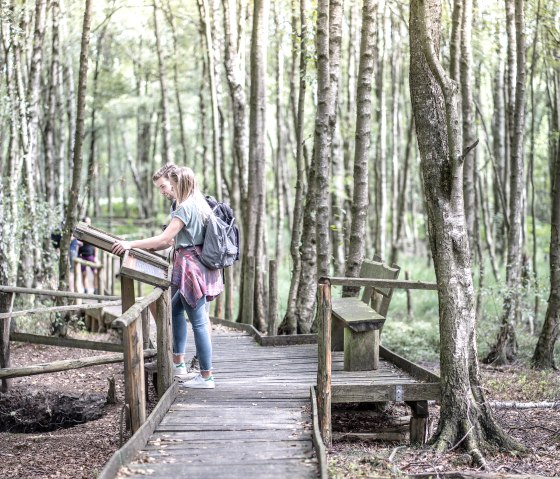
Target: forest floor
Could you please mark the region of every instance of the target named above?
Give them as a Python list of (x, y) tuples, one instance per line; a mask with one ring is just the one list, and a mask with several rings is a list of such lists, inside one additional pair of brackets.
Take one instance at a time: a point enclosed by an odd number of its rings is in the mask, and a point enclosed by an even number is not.
[[(55, 415), (53, 401), (59, 398), (86, 399), (100, 408), (85, 412), (92, 417), (99, 415), (98, 419), (63, 429), (22, 433), (0, 432), (0, 476), (4, 479), (21, 478), (32, 479), (47, 478), (86, 479), (95, 478), (109, 458), (119, 447), (121, 439), (121, 413), (124, 397), (123, 364), (113, 364), (14, 379), (10, 397), (0, 394), (0, 420), (7, 415), (17, 416), (20, 424), (35, 416), (45, 417), (44, 406), (47, 414)], [(372, 441), (356, 440), (347, 435), (342, 439), (337, 439), (328, 453), (330, 478), (391, 477), (404, 477), (408, 474), (429, 473), (436, 477), (444, 471), (477, 471), (471, 466), (469, 456), (457, 449), (442, 455), (436, 455), (428, 448), (410, 448), (405, 441)], [(522, 454), (485, 452), (489, 467), (488, 473), (560, 476), (560, 408), (550, 409), (496, 409), (495, 414), (500, 424), (514, 437), (527, 447), (528, 452)], [(519, 364), (505, 368), (481, 368), (488, 400), (532, 402), (560, 400), (560, 372), (535, 372)], [(334, 408), (333, 413), (333, 431), (340, 436), (352, 432), (378, 432), (383, 425), (392, 426), (410, 411), (402, 405), (395, 405), (380, 413), (364, 410)], [(22, 365), (89, 356), (104, 353), (73, 349), (34, 345), (13, 344), (11, 352), (12, 365)], [(115, 377), (117, 404), (105, 405), (109, 377)], [(435, 405), (430, 407), (434, 431), (437, 426), (439, 407)], [(24, 417), (23, 402), (27, 407), (34, 402), (37, 407), (28, 419)], [(113, 335), (95, 335), (96, 340), (117, 341)], [(155, 393), (150, 385), (149, 410), (155, 403)], [(129, 439), (125, 431), (123, 440)]]

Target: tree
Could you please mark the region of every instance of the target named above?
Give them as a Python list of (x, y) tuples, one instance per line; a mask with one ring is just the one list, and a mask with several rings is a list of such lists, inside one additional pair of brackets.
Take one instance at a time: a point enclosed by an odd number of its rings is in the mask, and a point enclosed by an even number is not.
[[(506, 274), (507, 291), (505, 295), (500, 329), (497, 339), (485, 361), (494, 364), (505, 364), (515, 359), (517, 355), (517, 341), (515, 331), (515, 323), (520, 319), (521, 287), (521, 259), (523, 235), (522, 216), (523, 209), (524, 171), (524, 155), (523, 151), (525, 120), (525, 93), (526, 61), (524, 23), (524, 0), (506, 0), (508, 15), (513, 6), (515, 21), (516, 73), (516, 83), (514, 97), (512, 130), (510, 134), (511, 147), (510, 154), (510, 172), (509, 227), (508, 232)], [(513, 42), (508, 29), (508, 41)], [(513, 68), (510, 61), (509, 69)], [(510, 96), (514, 93), (510, 90)]]
[(544, 322), (532, 359), (533, 366), (537, 368), (556, 368), (554, 357), (554, 349), (560, 333), (560, 59), (558, 55), (560, 44), (558, 33), (558, 29), (551, 28), (548, 30), (551, 43), (555, 68), (551, 72), (553, 94), (549, 96), (550, 106), (550, 133), (549, 146), (552, 171), (552, 189), (550, 253), (549, 259), (550, 269), (550, 294)]
[(410, 90), (417, 134), (428, 219), (428, 228), (432, 255), (437, 279), (440, 317), (441, 413), (437, 432), (433, 440), (434, 447), (440, 452), (459, 445), (467, 450), (478, 464), (484, 465), (482, 451), (489, 445), (508, 448), (520, 447), (498, 426), (485, 399), (480, 379), (477, 357), (474, 294), (468, 238), (465, 221), (463, 198), (463, 162), (468, 150), (461, 153), (462, 142), (459, 118), (459, 92), (457, 82), (449, 78), (439, 62), (441, 3), (437, 0), (412, 0), (410, 14)]
[(78, 216), (78, 198), (80, 190), (83, 159), (82, 148), (84, 136), (85, 106), (87, 84), (88, 60), (90, 33), (92, 0), (86, 0), (85, 5), (82, 32), (77, 95), (76, 122), (74, 135), (73, 164), (72, 181), (69, 198), (68, 206), (66, 210), (64, 227), (60, 245), (59, 272), (59, 287), (62, 291), (67, 288), (68, 280), (68, 252), (72, 231), (76, 223)]
[[(355, 137), (356, 137), (353, 175), (354, 181), (354, 186), (352, 202), (352, 217), (349, 250), (346, 262), (346, 270), (345, 275), (351, 277), (358, 277), (361, 265), (365, 256), (365, 243), (367, 220), (367, 214), (369, 202), (368, 191), (369, 160), (371, 141), (371, 97), (373, 82), (373, 73), (375, 60), (374, 55), (375, 50), (376, 2), (372, 0), (363, 0), (362, 21), (357, 92), (356, 127)], [(346, 288), (345, 294), (358, 294), (356, 288)]]

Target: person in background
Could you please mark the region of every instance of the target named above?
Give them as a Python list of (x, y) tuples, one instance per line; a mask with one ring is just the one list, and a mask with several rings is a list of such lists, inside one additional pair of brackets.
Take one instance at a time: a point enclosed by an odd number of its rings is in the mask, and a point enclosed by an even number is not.
[[(223, 291), (221, 270), (211, 270), (201, 263), (199, 257), (204, 236), (205, 224), (212, 211), (198, 187), (193, 171), (184, 167), (171, 170), (168, 176), (177, 201), (177, 208), (170, 223), (164, 231), (158, 235), (147, 239), (132, 241), (115, 241), (112, 250), (114, 254), (122, 254), (131, 248), (139, 248), (160, 250), (175, 243), (175, 256), (173, 269), (172, 282), (176, 289), (172, 298), (173, 315), (179, 312), (178, 303), (186, 312), (193, 329), (196, 348), (200, 365), (200, 374), (182, 384), (183, 388), (215, 388), (212, 370), (212, 345), (208, 327), (207, 302), (212, 300)], [(182, 309), (180, 319), (184, 322)]]
[[(92, 293), (97, 294), (98, 290), (96, 268), (89, 266), (81, 265), (81, 269), (84, 293)], [(96, 261), (96, 248), (91, 244), (86, 242), (82, 242), (78, 249), (78, 257), (87, 261), (95, 263)], [(92, 271), (93, 275), (93, 287), (91, 290), (89, 287), (88, 268)], [(91, 220), (89, 217), (85, 217), (81, 220), (88, 225), (91, 225)]]

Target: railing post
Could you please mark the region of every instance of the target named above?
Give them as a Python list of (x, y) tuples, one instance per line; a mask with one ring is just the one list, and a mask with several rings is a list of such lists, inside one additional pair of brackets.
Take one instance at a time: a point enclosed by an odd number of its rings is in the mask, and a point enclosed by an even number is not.
[[(129, 405), (130, 411), (130, 425), (133, 434), (146, 419), (145, 388), (143, 370), (144, 370), (142, 330), (140, 321), (136, 320), (123, 330), (124, 363), (125, 377), (125, 402)], [(121, 276), (121, 286), (122, 308), (123, 313), (135, 304), (134, 280)]]
[(276, 327), (278, 312), (278, 299), (277, 276), (277, 264), (276, 260), (269, 260), (269, 303), (268, 326), (267, 330), (268, 336), (272, 336), (276, 335)]
[(318, 346), (317, 398), (319, 422), (320, 422), (320, 429), (324, 444), (329, 448), (332, 443), (331, 418), (331, 370), (332, 366), (331, 355), (331, 290), (330, 281), (325, 278), (321, 278), (318, 287), (318, 307), (317, 316), (318, 332), (317, 336)]
[(161, 398), (173, 382), (172, 360), (171, 331), (171, 300), (170, 289), (166, 289), (156, 301), (156, 314), (157, 338), (157, 386), (158, 396)]
[(243, 323), (253, 325), (254, 292), (255, 276), (255, 258), (249, 255), (246, 259), (246, 264), (243, 281), (243, 308), (242, 313), (243, 319)]

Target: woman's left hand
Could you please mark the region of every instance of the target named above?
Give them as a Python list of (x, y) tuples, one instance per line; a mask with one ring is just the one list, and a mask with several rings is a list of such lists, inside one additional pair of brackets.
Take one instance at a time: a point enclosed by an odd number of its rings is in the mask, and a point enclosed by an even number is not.
[(112, 248), (112, 252), (115, 254), (120, 255), (124, 254), (125, 251), (131, 249), (131, 242), (127, 241), (117, 241), (113, 244)]

